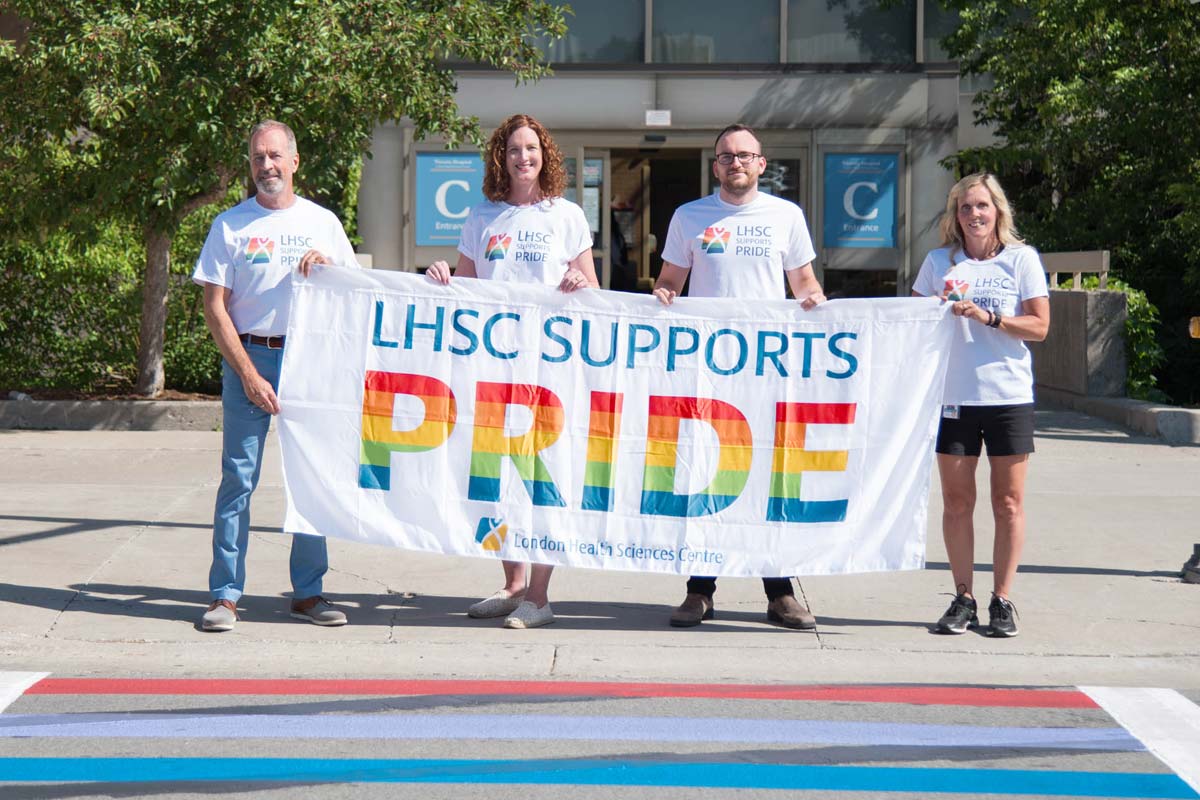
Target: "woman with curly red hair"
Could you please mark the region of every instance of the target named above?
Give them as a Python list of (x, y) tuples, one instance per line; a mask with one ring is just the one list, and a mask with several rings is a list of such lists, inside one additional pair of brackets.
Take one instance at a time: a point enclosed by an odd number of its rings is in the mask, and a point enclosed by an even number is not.
[[(485, 153), (484, 202), (472, 208), (464, 224), (458, 247), (459, 257), (453, 275), (551, 285), (565, 292), (599, 285), (591, 256), (592, 236), (582, 209), (562, 196), (567, 184), (562, 155), (547, 130), (533, 117), (519, 113), (508, 118), (492, 134)], [(553, 565), (533, 564), (526, 586), (527, 564), (505, 560), (503, 564), (506, 585), (492, 595), (468, 607), (469, 616), (481, 618), (505, 616), (505, 628), (533, 628), (554, 622), (547, 593)], [(439, 260), (430, 266), (426, 274), (438, 283), (449, 284), (452, 272), (447, 262)]]

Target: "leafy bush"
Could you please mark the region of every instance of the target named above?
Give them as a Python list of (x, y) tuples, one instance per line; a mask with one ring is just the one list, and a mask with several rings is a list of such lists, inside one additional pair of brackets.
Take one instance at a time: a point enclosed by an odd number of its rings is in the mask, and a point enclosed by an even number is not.
[[(139, 230), (123, 222), (107, 221), (84, 233), (63, 230), (46, 234), (39, 241), (29, 240), (0, 244), (0, 388), (68, 390), (89, 393), (122, 393), (131, 391), (136, 377), (136, 359), (141, 301), (140, 279), (145, 257)], [(169, 298), (165, 363), (168, 389), (219, 392), (219, 356), (204, 323), (200, 292), (189, 277), (205, 231), (216, 211), (215, 207), (191, 216), (176, 239), (172, 254), (172, 284)]]
[[(1145, 292), (1130, 286), (1123, 281), (1110, 277), (1107, 282), (1108, 290), (1125, 292), (1127, 300), (1127, 317), (1125, 325), (1125, 345), (1127, 364), (1126, 392), (1129, 397), (1157, 402), (1170, 402), (1170, 398), (1158, 387), (1155, 373), (1166, 361), (1166, 355), (1158, 339), (1160, 324), (1159, 310), (1148, 299)], [(1082, 288), (1086, 290), (1095, 290), (1099, 288), (1099, 280), (1096, 275), (1083, 277)], [(1069, 282), (1062, 282), (1057, 288), (1067, 289), (1071, 286)]]
[(23, 389), (51, 388), (90, 391), (121, 391), (132, 381), (137, 345), (137, 321), (140, 310), (136, 271), (138, 260), (137, 237), (117, 224), (111, 224), (100, 229), (90, 241), (69, 233), (55, 233), (38, 242), (24, 242), (0, 246), (0, 386)]

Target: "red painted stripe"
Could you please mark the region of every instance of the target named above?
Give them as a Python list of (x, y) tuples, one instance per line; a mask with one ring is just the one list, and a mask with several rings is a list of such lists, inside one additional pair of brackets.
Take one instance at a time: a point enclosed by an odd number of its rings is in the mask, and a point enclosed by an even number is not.
[(829, 686), (680, 684), (658, 683), (475, 681), (442, 680), (234, 679), (132, 679), (46, 678), (28, 689), (25, 694), (92, 695), (330, 695), (349, 696), (484, 695), (744, 699), (998, 707), (1053, 708), (1097, 708), (1095, 702), (1078, 690), (1050, 690), (937, 686)]

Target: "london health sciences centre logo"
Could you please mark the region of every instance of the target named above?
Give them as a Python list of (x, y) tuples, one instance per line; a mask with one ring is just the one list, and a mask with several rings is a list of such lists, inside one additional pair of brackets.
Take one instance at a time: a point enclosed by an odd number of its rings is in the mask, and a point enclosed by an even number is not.
[(710, 226), (705, 229), (702, 238), (702, 248), (706, 254), (712, 255), (725, 253), (730, 239), (730, 231), (720, 226)]
[(475, 535), (475, 539), (484, 551), (498, 552), (504, 544), (508, 532), (508, 528), (501, 518), (482, 517), (479, 521)]
[(486, 259), (489, 261), (501, 260), (505, 258), (512, 242), (512, 236), (505, 234), (500, 234), (490, 236), (486, 250)]
[(270, 238), (264, 237), (251, 237), (246, 250), (246, 262), (253, 264), (261, 264), (270, 263), (274, 248), (274, 243)]

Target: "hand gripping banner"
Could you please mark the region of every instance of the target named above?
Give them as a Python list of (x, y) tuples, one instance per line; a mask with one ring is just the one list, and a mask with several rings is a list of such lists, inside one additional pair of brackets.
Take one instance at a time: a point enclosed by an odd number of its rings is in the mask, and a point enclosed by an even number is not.
[(921, 568), (923, 562), (932, 448), (954, 320), (936, 299), (836, 300), (805, 313), (796, 302), (682, 298), (666, 308), (650, 296), (588, 290), (568, 294), (546, 287), (457, 278), (446, 288), (418, 275), (326, 268), (295, 284), (280, 390), (280, 426), (287, 506), (284, 530), (420, 550), (586, 567), (719, 576), (788, 576)]

